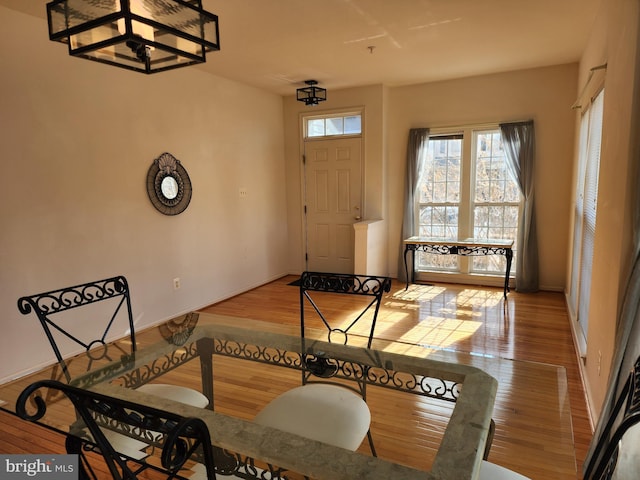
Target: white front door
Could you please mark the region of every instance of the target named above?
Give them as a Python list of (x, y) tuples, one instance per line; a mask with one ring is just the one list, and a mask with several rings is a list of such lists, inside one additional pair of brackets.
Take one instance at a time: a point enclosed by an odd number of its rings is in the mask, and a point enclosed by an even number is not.
[(361, 184), (362, 180), (361, 163), (361, 138), (343, 138), (338, 139), (309, 141), (305, 142), (305, 195), (303, 199), (305, 203), (306, 253), (307, 270), (338, 273), (354, 273), (354, 223), (361, 219)]

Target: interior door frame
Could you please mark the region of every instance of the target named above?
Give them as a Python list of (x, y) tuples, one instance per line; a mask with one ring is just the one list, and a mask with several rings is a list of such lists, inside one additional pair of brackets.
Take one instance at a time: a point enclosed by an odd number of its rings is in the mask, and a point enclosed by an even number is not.
[[(299, 151), (300, 173), (300, 190), (301, 194), (300, 199), (301, 231), (301, 263), (303, 270), (307, 270), (308, 262), (307, 256), (308, 248), (308, 240), (307, 217), (305, 212), (306, 200), (306, 169), (304, 158), (306, 147), (306, 119), (313, 118), (318, 118), (336, 115), (343, 115), (356, 114), (361, 116), (361, 133), (358, 135), (343, 135), (323, 138), (333, 140), (343, 138), (360, 138), (361, 165), (360, 206), (360, 215), (361, 219), (366, 218), (365, 187), (365, 108), (361, 106), (359, 107), (343, 108), (318, 111), (314, 111), (314, 113), (304, 112), (299, 112)], [(322, 141), (323, 137), (309, 141), (316, 142)]]

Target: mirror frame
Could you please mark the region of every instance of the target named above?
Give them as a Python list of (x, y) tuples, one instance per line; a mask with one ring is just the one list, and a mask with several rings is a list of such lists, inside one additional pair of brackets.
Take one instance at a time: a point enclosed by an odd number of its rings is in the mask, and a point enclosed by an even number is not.
[[(188, 206), (191, 200), (192, 192), (192, 185), (188, 173), (179, 160), (169, 153), (165, 152), (154, 160), (148, 171), (147, 178), (147, 192), (151, 202), (156, 209), (163, 214), (168, 215), (176, 215), (182, 213)], [(162, 190), (163, 181), (168, 177), (173, 178), (177, 185), (177, 195), (173, 198), (169, 198), (165, 196)]]

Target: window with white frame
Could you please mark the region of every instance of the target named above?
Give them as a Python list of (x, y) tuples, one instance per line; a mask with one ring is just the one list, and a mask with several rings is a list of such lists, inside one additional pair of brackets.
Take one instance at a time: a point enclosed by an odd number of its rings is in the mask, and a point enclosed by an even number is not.
[[(496, 127), (483, 129), (466, 128), (453, 133), (442, 133), (432, 130), (426, 151), (418, 189), (416, 215), (417, 231), (420, 236), (462, 240), (471, 237), (484, 240), (511, 239), (516, 242), (521, 199), (519, 187), (507, 168), (500, 130)], [(454, 255), (439, 255), (420, 252), (417, 257), (416, 268), (418, 272), (439, 272), (499, 276), (504, 275), (506, 259), (502, 256), (459, 257)], [(517, 254), (517, 243), (514, 243), (514, 259)]]
[(360, 135), (362, 131), (362, 121), (360, 113), (343, 113), (335, 115), (326, 115), (314, 117), (305, 117), (304, 124), (304, 133), (306, 138), (337, 137), (351, 135)]

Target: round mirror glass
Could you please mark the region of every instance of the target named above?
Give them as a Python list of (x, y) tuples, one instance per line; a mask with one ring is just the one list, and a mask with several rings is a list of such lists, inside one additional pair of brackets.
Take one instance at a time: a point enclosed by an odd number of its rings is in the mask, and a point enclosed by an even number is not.
[(167, 199), (172, 200), (176, 198), (178, 194), (178, 185), (176, 180), (171, 176), (166, 176), (161, 183), (161, 189), (162, 193)]

